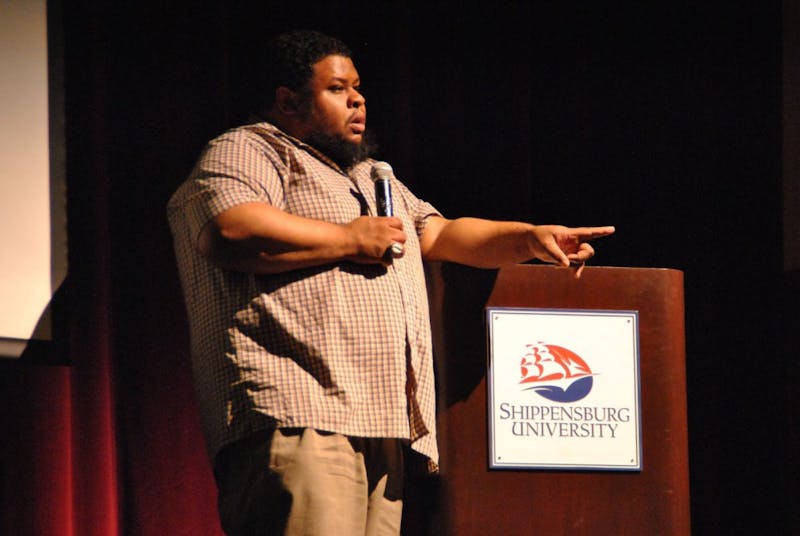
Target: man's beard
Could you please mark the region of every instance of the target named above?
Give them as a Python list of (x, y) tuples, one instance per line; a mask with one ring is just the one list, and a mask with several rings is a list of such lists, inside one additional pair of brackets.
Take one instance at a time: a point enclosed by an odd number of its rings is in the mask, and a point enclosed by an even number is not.
[(372, 139), (371, 133), (365, 132), (361, 142), (357, 143), (350, 142), (339, 136), (332, 136), (324, 133), (316, 132), (312, 132), (306, 140), (307, 143), (323, 153), (337, 164), (343, 170), (347, 171), (357, 164), (365, 160), (374, 154), (378, 147)]

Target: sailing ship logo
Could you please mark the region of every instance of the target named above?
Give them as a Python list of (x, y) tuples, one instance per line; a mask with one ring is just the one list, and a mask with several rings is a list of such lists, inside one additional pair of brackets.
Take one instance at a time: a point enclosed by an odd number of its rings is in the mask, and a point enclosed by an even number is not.
[(593, 387), (593, 374), (590, 368), (582, 358), (570, 350), (559, 346), (547, 344), (540, 342), (526, 345), (527, 353), (522, 357), (520, 365), (521, 373), (520, 385), (527, 390), (533, 390), (541, 396), (551, 401), (564, 403), (577, 401), (587, 396)]

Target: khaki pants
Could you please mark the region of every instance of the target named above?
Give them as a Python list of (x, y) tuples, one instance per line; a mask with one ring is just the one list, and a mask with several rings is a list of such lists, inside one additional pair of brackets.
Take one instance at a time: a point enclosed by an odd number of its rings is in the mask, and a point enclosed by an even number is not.
[(327, 535), (346, 536), (399, 535), (403, 501), (384, 498), (387, 475), (379, 475), (370, 482), (364, 456), (361, 452), (356, 452), (346, 436), (309, 429), (289, 432), (278, 430), (259, 433), (224, 450), (218, 458), (215, 469), (219, 491), (219, 508), (223, 529), (231, 536), (277, 535)]

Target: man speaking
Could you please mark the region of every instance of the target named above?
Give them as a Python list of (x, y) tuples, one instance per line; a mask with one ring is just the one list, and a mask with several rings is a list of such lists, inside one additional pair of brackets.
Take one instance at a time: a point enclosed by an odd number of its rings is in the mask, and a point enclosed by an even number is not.
[[(565, 266), (583, 263), (594, 254), (587, 241), (613, 233), (613, 227), (578, 228), (465, 218), (447, 220), (431, 205), (419, 199), (393, 176), (390, 165), (373, 161), (366, 134), (366, 103), (349, 49), (339, 40), (308, 30), (280, 35), (269, 44), (262, 121), (233, 129), (210, 142), (187, 181), (171, 196), (168, 212), (190, 324), (193, 368), (203, 427), (218, 483), (220, 518), (229, 535), (282, 534), (400, 534), (403, 465), (410, 448), (427, 458), (432, 471), (437, 465), (433, 372), (429, 315), (422, 260), (441, 260), (488, 268), (535, 259)], [(390, 190), (391, 213), (379, 212), (375, 193)]]

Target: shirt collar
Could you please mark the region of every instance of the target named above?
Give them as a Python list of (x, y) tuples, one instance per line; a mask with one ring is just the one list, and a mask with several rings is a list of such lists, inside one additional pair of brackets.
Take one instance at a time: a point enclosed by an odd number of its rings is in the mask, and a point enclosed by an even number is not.
[(252, 130), (261, 129), (265, 130), (282, 139), (308, 152), (315, 157), (338, 172), (349, 177), (348, 173), (344, 170), (335, 162), (326, 155), (314, 147), (291, 135), (285, 132), (278, 127), (271, 123), (266, 121), (262, 121), (248, 127)]

